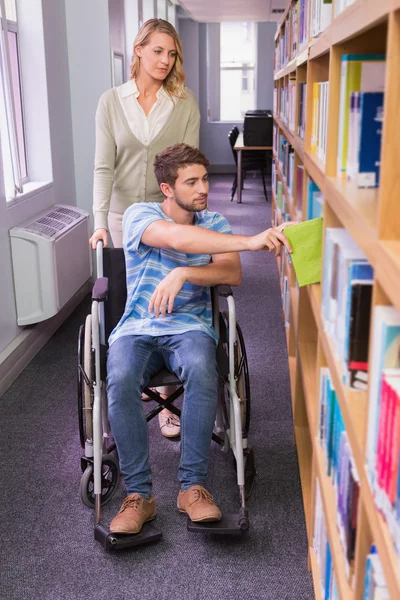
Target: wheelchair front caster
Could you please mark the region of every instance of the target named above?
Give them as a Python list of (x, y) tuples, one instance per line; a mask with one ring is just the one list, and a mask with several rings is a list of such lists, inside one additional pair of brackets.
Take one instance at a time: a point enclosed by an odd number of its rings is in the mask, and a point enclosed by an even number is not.
[[(119, 465), (117, 460), (111, 455), (105, 455), (102, 459), (102, 481), (101, 502), (101, 506), (103, 506), (110, 501), (115, 491), (119, 481)], [(80, 484), (80, 493), (82, 501), (89, 508), (93, 509), (95, 505), (94, 482), (93, 463), (89, 462), (82, 476)]]
[(94, 536), (96, 541), (99, 541), (106, 550), (121, 550), (142, 545), (160, 540), (162, 536), (162, 532), (151, 524), (145, 523), (139, 534), (121, 534), (111, 533), (99, 524), (94, 527)]

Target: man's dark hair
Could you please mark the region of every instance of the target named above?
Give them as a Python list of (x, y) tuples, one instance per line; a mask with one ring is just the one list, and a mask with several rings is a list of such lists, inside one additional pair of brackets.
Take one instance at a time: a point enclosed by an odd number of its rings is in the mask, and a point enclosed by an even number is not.
[(191, 165), (201, 165), (207, 168), (210, 163), (204, 154), (198, 149), (183, 143), (179, 143), (169, 147), (156, 155), (154, 163), (154, 171), (158, 184), (165, 183), (173, 187), (178, 176), (178, 169), (184, 168)]

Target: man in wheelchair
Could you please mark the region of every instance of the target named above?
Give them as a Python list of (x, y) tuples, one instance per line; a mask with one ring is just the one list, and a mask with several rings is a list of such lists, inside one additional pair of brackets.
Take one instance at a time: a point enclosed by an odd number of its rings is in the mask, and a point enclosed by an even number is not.
[(128, 208), (123, 219), (123, 239), (127, 278), (127, 300), (124, 314), (110, 336), (107, 364), (107, 391), (110, 421), (128, 494), (110, 526), (110, 533), (139, 533), (144, 523), (156, 517), (156, 504), (153, 496), (149, 452), (148, 430), (142, 407), (141, 394), (153, 376), (165, 366), (182, 381), (185, 395), (181, 417), (181, 447), (178, 477), (180, 486), (177, 502), (178, 511), (187, 513), (193, 522), (220, 521), (221, 513), (212, 496), (205, 488), (211, 439), (217, 410), (218, 378), (216, 359), (216, 335), (213, 329), (210, 286), (225, 284), (235, 286), (241, 283), (240, 251), (279, 250), (282, 244), (291, 250), (281, 228), (271, 228), (255, 236), (232, 235), (229, 224), (222, 214), (207, 211), (209, 161), (199, 150), (183, 144), (177, 144), (158, 154), (154, 164), (156, 177), (164, 197), (163, 203), (138, 203)]

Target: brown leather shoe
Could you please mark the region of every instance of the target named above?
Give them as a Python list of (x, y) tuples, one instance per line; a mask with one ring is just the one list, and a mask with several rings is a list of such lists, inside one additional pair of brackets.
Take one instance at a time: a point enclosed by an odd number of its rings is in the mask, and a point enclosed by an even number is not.
[(191, 486), (187, 491), (180, 490), (177, 501), (177, 506), (180, 512), (186, 512), (193, 522), (204, 522), (219, 521), (222, 517), (221, 512), (215, 503), (212, 495), (201, 485)]
[(127, 496), (123, 502), (120, 511), (112, 521), (110, 525), (110, 533), (119, 533), (132, 534), (139, 533), (144, 523), (155, 518), (156, 514), (156, 505), (154, 497), (150, 497), (148, 500), (141, 497), (138, 493), (134, 493)]

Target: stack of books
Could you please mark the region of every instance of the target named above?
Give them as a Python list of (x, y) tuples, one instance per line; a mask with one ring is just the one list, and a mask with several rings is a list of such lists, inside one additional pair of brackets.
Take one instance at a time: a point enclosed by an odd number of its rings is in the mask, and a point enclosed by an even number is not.
[(331, 551), (327, 535), (325, 518), (322, 505), (321, 494), (318, 479), (316, 479), (315, 512), (314, 532), (313, 541), (313, 546), (319, 567), (321, 597), (325, 600), (339, 600), (339, 598), (334, 570), (332, 560)]
[(326, 157), (327, 135), (328, 111), (329, 82), (315, 82), (313, 85), (313, 97), (312, 118), (311, 151), (314, 153), (325, 163)]
[(372, 546), (370, 554), (367, 557), (365, 575), (364, 594), (363, 596), (364, 600), (390, 600), (390, 594), (387, 588), (381, 562), (375, 546)]
[(311, 9), (310, 32), (310, 36), (314, 38), (324, 31), (330, 24), (332, 20), (332, 0), (311, 0)]
[(320, 217), (322, 217), (323, 213), (323, 209), (324, 199), (322, 193), (317, 185), (310, 176), (307, 176), (307, 218), (308, 220)]
[(304, 139), (305, 135), (305, 127), (306, 105), (307, 83), (302, 82), (298, 84), (299, 99), (298, 114), (298, 130), (297, 132), (299, 136)]
[(392, 306), (376, 306), (373, 313), (372, 354), (372, 367), (370, 376), (368, 422), (367, 447), (366, 451), (368, 473), (376, 504), (386, 521), (397, 551), (400, 555), (400, 470), (399, 466), (400, 452), (400, 313)]
[(335, 0), (334, 5), (334, 15), (335, 17), (345, 10), (345, 9), (356, 1), (357, 0)]
[(304, 170), (304, 165), (298, 165), (296, 169), (296, 214), (297, 220), (301, 221), (303, 214), (303, 192)]
[(335, 490), (337, 515), (337, 525), (339, 536), (346, 562), (348, 580), (350, 576), (350, 565), (354, 557), (358, 511), (358, 502), (360, 490), (359, 476), (356, 469), (338, 400), (328, 368), (321, 368), (320, 375), (320, 395), (318, 433), (319, 441), (324, 451), (326, 470), (327, 475), (330, 476)]
[(367, 391), (368, 381), (368, 357), (373, 278), (373, 269), (364, 254), (359, 248), (346, 230), (342, 228), (326, 228), (325, 233), (325, 244), (322, 295), (322, 315), (325, 331), (332, 340), (333, 348), (340, 364), (343, 381), (347, 386), (356, 390)]
[(354, 181), (358, 187), (378, 187), (380, 172), (380, 156), (383, 114), (383, 100), (386, 68), (385, 55), (375, 54), (348, 54), (342, 56), (341, 69), (339, 115), (339, 131), (337, 165), (337, 172), (340, 177)]

